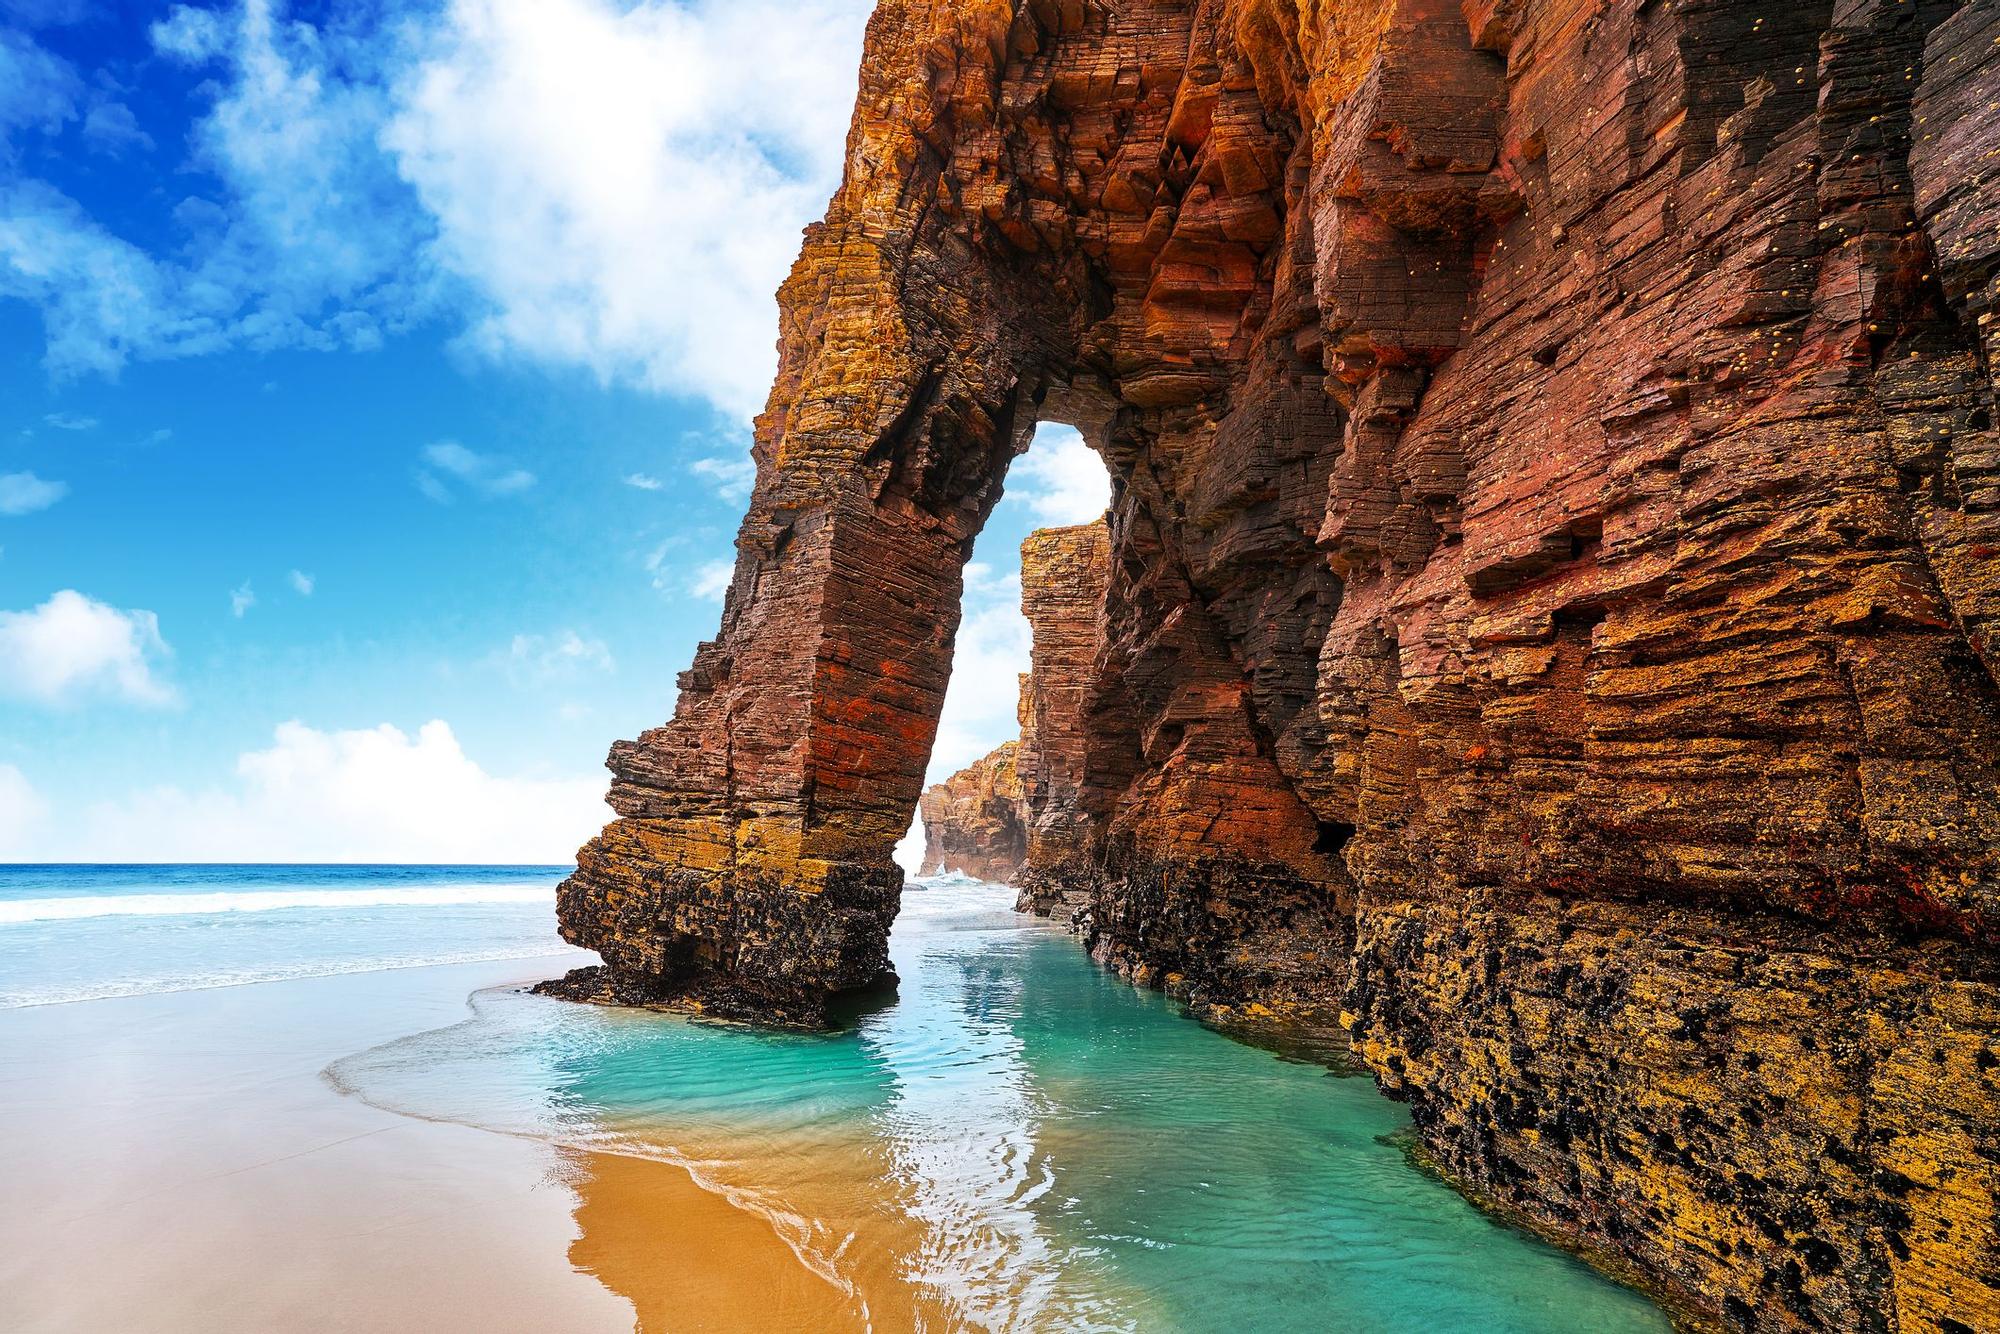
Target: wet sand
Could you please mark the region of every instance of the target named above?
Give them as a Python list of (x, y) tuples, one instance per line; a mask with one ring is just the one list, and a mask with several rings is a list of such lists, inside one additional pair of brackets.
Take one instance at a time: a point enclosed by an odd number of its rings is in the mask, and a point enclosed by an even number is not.
[(445, 966), (3, 1011), (0, 1018), (0, 1326), (10, 1330), (633, 1330), (861, 1327), (854, 1298), (803, 1266), (766, 1222), (705, 1190), (675, 1165), (558, 1148), (537, 1141), (399, 1116), (338, 1093), (320, 1074), (329, 1061), (405, 1034), (460, 1021), (472, 990), (551, 975), (578, 961), (569, 957)]

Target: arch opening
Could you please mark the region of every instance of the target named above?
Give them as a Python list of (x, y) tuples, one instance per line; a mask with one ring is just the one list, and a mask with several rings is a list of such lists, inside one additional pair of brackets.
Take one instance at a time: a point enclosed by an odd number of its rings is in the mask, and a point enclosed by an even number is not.
[[(961, 613), (948, 686), (917, 812), (895, 855), (907, 874), (957, 872), (995, 881), (1011, 881), (1026, 863), (1031, 823), (1023, 804), (1046, 758), (1033, 743), (1034, 672), (1046, 678), (1057, 663), (1064, 672), (1064, 721), (1075, 713), (1091, 646), (1083, 617), (1096, 617), (1103, 594), (1101, 571), (1087, 568), (1088, 548), (1101, 548), (1112, 483), (1101, 453), (1076, 426), (1044, 416), (1033, 431), (1028, 450), (1011, 462), (1005, 491), (983, 528), (965, 569)], [(1030, 623), (1037, 610), (1047, 623)]]

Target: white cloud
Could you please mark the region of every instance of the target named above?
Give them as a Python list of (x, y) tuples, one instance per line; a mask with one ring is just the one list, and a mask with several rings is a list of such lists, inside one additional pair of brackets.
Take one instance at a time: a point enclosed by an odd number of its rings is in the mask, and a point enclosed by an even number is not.
[(7, 132), (17, 127), (31, 127), (46, 132), (55, 131), (75, 114), (75, 100), (82, 85), (71, 64), (47, 51), (26, 34), (12, 28), (0, 27), (0, 160), (8, 156)]
[(30, 837), (40, 829), (48, 814), (48, 805), (21, 771), (13, 766), (0, 763), (0, 856), (7, 855), (8, 850), (25, 848)]
[[(939, 782), (1017, 734), (1018, 679), (1032, 664), (1032, 630), (1020, 610), (1021, 584), (1017, 553), (1008, 550), (1004, 567), (977, 559), (964, 566), (963, 618), (956, 642), (952, 672), (926, 782)], [(1073, 428), (1048, 423), (1038, 428), (1028, 453), (1013, 463), (1003, 505), (1017, 514), (1023, 509), (1043, 523), (1069, 524), (1100, 518), (1109, 502), (1109, 478), (1102, 461)]]
[(456, 493), (450, 482), (457, 482), (461, 488), (488, 499), (518, 494), (534, 486), (537, 479), (532, 473), (509, 465), (495, 456), (480, 454), (454, 441), (443, 441), (426, 446), (421, 453), (423, 464), (415, 475), (420, 492), (437, 503), (451, 503)]
[(0, 474), (0, 515), (20, 516), (48, 508), (67, 496), (69, 489), (67, 482), (43, 480), (32, 472)]
[(96, 418), (70, 412), (56, 412), (45, 415), (44, 422), (51, 427), (60, 430), (74, 432), (88, 431), (96, 428), (100, 424)]
[(732, 458), (710, 457), (695, 460), (690, 466), (690, 471), (711, 481), (718, 496), (726, 501), (741, 502), (749, 498), (755, 482), (755, 463), (746, 455)]
[(523, 634), (514, 636), (507, 651), (495, 657), (516, 683), (545, 684), (552, 681), (570, 679), (585, 671), (615, 672), (615, 661), (607, 645), (601, 639), (584, 637), (572, 629), (565, 629), (548, 636)]
[(71, 590), (62, 590), (34, 610), (0, 613), (0, 693), (44, 704), (69, 703), (86, 696), (101, 695), (147, 705), (174, 703), (175, 693), (153, 676), (154, 661), (171, 653), (159, 632), (157, 617), (150, 611), (121, 611)]
[(1038, 428), (1028, 452), (1012, 464), (1009, 480), (1024, 484), (1024, 496), (1035, 517), (1055, 526), (1088, 522), (1101, 516), (1109, 505), (1110, 492), (1108, 473), (1102, 460), (1074, 428), (1046, 423)]
[(276, 0), (177, 7), (149, 28), (154, 50), (202, 75), (194, 95), (210, 100), (192, 124), (174, 233), (143, 249), (50, 184), (10, 171), (9, 131), (57, 130), (85, 107), (88, 136), (102, 149), (142, 148), (146, 132), (120, 103), (85, 89), (68, 64), (17, 32), (0, 45), (0, 293), (40, 307), (51, 373), (114, 374), (129, 360), (197, 355), (227, 347), (364, 348), (446, 311), (464, 320), (466, 345), (497, 358), (589, 370), (601, 379), (699, 397), (739, 420), (761, 407), (775, 363), (775, 289), (838, 181), (869, 0), (454, 0), (413, 12), (363, 6), (337, 20), (308, 21)]
[(412, 736), (391, 725), (329, 733), (293, 720), (275, 729), (272, 746), (240, 755), (232, 782), (200, 790), (166, 786), (129, 792), (66, 817), (27, 847), (7, 847), (7, 830), (0, 826), (0, 856), (156, 861), (563, 862), (610, 817), (600, 778), (497, 777), (466, 755), (448, 723), (435, 719)]
[(127, 148), (150, 150), (156, 146), (152, 137), (139, 126), (136, 116), (126, 104), (111, 100), (100, 100), (93, 105), (85, 116), (82, 128), (83, 135), (92, 145), (103, 151), (114, 155)]
[(314, 576), (297, 569), (292, 569), (289, 573), (289, 582), (296, 593), (303, 597), (311, 597), (314, 591), (316, 582)]
[(664, 484), (657, 478), (644, 473), (633, 473), (626, 475), (623, 479), (625, 485), (645, 491), (657, 491), (662, 489)]
[(230, 607), (232, 616), (237, 619), (242, 619), (250, 608), (255, 605), (256, 599), (249, 580), (242, 584), (230, 593)]
[[(115, 374), (128, 360), (196, 355), (224, 348), (369, 348), (436, 310), (438, 274), (429, 264), (412, 263), (434, 231), (378, 142), (403, 24), (370, 33), (352, 24), (313, 25), (287, 20), (274, 0), (246, 0), (233, 13), (183, 6), (151, 30), (156, 49), (214, 72), (195, 92), (214, 101), (189, 129), (190, 161), (174, 178), (197, 192), (172, 204), (173, 234), (153, 254), (120, 237), (75, 201), (43, 181), (0, 173), (0, 296), (29, 300), (43, 313), (46, 364), (54, 375)], [(85, 128), (102, 147), (137, 145), (145, 135), (117, 103), (99, 100)], [(25, 120), (27, 95), (0, 91), (0, 123)], [(35, 86), (43, 122), (55, 114), (45, 80)]]
[(212, 10), (184, 4), (175, 6), (167, 18), (151, 24), (149, 35), (155, 49), (171, 57), (190, 63), (203, 63), (222, 54), (227, 49), (228, 38), (221, 16)]
[(729, 560), (717, 560), (704, 563), (697, 567), (688, 585), (688, 591), (694, 598), (721, 602), (730, 586), (734, 571), (734, 562)]
[(1030, 669), (1032, 633), (1016, 602), (996, 601), (982, 607), (968, 607), (958, 633), (949, 684), (926, 782), (940, 781), (1018, 734), (1017, 710), (1020, 674)]
[(439, 227), (434, 253), (446, 268), (470, 282), (490, 306), (469, 337), (488, 353), (589, 368), (600, 377), (699, 396), (731, 415), (746, 416), (761, 408), (775, 367), (775, 291), (797, 251), (801, 226), (820, 215), (839, 177), (868, 0), (697, 0), (620, 5), (601, 0), (454, 0), (412, 73), (398, 85), (398, 110), (382, 136)]

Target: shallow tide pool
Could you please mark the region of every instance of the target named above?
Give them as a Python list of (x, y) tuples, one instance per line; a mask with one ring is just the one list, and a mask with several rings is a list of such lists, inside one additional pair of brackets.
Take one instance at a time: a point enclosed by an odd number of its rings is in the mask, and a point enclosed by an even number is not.
[[(773, 1233), (865, 1326), (1018, 1329), (1465, 1331), (1666, 1331), (1667, 1320), (1648, 1302), (1535, 1239), (1496, 1224), (1409, 1163), (1393, 1139), (1408, 1118), (1364, 1079), (1339, 1077), (1226, 1039), (1094, 967), (1071, 939), (1009, 910), (1010, 889), (943, 881), (909, 888), (891, 947), (901, 983), (895, 1000), (836, 1037), (778, 1035), (670, 1016), (573, 1006), (511, 990), (479, 993), (467, 1022), (357, 1054), (328, 1070), (338, 1088), (394, 1110), (675, 1165)], [(592, 1183), (572, 1180), (584, 1222)]]

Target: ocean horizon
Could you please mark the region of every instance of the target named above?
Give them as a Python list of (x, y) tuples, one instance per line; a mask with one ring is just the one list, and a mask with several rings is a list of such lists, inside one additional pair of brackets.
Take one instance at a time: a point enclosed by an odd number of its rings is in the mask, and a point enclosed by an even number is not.
[(0, 1009), (432, 965), (537, 957), (567, 948), (554, 931), (554, 887), (568, 868), (558, 864), (384, 863), (17, 863), (0, 865)]

